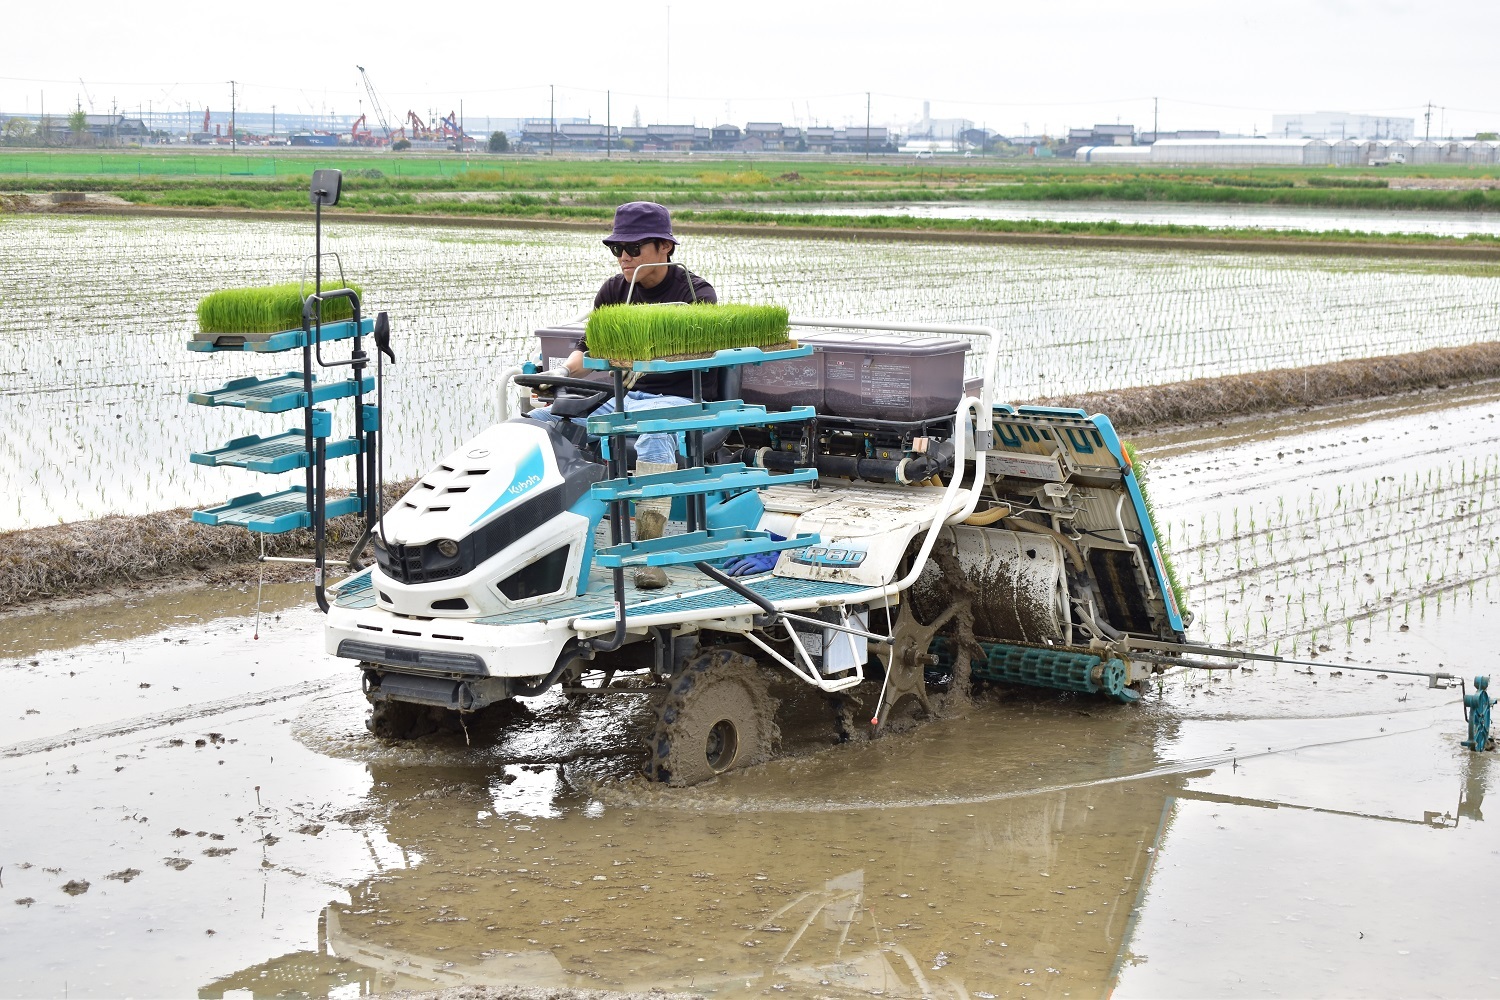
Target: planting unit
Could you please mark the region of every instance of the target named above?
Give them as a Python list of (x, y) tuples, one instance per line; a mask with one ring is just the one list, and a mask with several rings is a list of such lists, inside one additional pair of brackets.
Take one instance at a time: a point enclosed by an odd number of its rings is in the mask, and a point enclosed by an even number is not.
[[(334, 586), (326, 631), (329, 652), (360, 662), (375, 734), (394, 738), (427, 731), (442, 713), (466, 714), (559, 687), (571, 698), (649, 696), (659, 700), (645, 771), (656, 780), (690, 784), (769, 755), (777, 734), (770, 683), (777, 673), (817, 689), (829, 701), (829, 731), (848, 739), (877, 733), (894, 710), (929, 710), (928, 689), (980, 679), (1103, 694), (1128, 703), (1184, 629), (1134, 473), (1107, 419), (1074, 411), (1014, 408), (993, 403), (990, 381), (965, 384), (964, 364), (974, 340), (984, 345), (982, 371), (995, 371), (1001, 338), (992, 328), (792, 318), (802, 342), (785, 348), (729, 347), (699, 358), (621, 362), (585, 357), (585, 368), (610, 382), (543, 374), (535, 362), (505, 374), (501, 422), (458, 447), (379, 520), (373, 541), (377, 563)], [(652, 372), (691, 375), (695, 398), (687, 405), (627, 411), (626, 391), (636, 377)], [(633, 438), (652, 432), (678, 436), (677, 471), (632, 475)], [(632, 504), (669, 497), (675, 521), (663, 538), (632, 538)], [(816, 385), (829, 361), (857, 373), (837, 399), (777, 392), (791, 377)], [(552, 393), (555, 424), (509, 414), (509, 384)], [(573, 328), (540, 330), (542, 362), (566, 356)], [(660, 566), (668, 583), (659, 590), (633, 587), (630, 572)], [(731, 399), (706, 399), (703, 387), (718, 381)], [(617, 412), (593, 413), (612, 398)]]

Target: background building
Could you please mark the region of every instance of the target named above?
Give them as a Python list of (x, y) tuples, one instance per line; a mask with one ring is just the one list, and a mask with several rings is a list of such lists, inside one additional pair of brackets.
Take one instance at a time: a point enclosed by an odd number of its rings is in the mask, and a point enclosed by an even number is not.
[(1272, 125), (1269, 135), (1278, 138), (1309, 138), (1331, 140), (1363, 138), (1368, 139), (1397, 139), (1410, 140), (1414, 137), (1415, 119), (1354, 114), (1343, 112), (1321, 111), (1307, 114), (1276, 114), (1272, 116)]

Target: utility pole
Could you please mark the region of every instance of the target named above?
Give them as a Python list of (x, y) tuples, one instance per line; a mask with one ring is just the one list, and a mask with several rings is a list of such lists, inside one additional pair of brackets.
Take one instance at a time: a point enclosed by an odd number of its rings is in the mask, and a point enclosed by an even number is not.
[(556, 130), (555, 111), (555, 85), (549, 85), (549, 105), (550, 109), (549, 114), (549, 156), (555, 155), (555, 134)]
[(1424, 127), (1424, 141), (1430, 141), (1430, 123), (1432, 108), (1432, 104), (1429, 100), (1426, 107)]
[(608, 89), (606, 92), (606, 158), (612, 158), (612, 116), (611, 93)]
[(236, 102), (237, 98), (236, 85), (236, 81), (231, 80), (231, 115), (230, 130), (231, 146), (232, 150), (237, 149), (237, 145), (235, 132), (236, 128)]
[(870, 138), (871, 116), (871, 94), (867, 91), (867, 112), (865, 142), (865, 158), (867, 161), (870, 157)]
[(1159, 132), (1159, 97), (1153, 97), (1153, 128), (1152, 132), (1153, 138), (1153, 143), (1157, 140)]
[(272, 104), (272, 114), (271, 137), (274, 143), (276, 132), (276, 105)]
[(666, 5), (666, 113), (667, 123), (672, 123), (671, 112), (671, 5)]

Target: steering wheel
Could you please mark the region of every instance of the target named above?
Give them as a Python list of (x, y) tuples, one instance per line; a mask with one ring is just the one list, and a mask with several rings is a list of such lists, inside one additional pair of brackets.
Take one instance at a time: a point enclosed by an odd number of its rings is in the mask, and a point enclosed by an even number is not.
[(543, 373), (532, 375), (515, 375), (512, 380), (515, 384), (532, 389), (547, 387), (557, 390), (555, 399), (550, 408), (556, 416), (569, 418), (583, 418), (591, 414), (607, 401), (613, 397), (613, 386), (582, 378), (562, 377)]

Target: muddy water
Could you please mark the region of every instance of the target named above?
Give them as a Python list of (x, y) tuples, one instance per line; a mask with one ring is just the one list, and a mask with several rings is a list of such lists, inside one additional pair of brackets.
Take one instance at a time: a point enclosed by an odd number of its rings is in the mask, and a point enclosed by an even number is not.
[[(72, 612), (66, 624), (35, 618), (0, 621), (0, 673), (13, 687), (1, 723), (0, 996), (341, 996), (465, 983), (630, 989), (661, 987), (707, 995), (914, 996), (1494, 995), (1500, 987), (1482, 939), (1500, 843), (1482, 801), (1497, 779), (1491, 760), (1463, 751), (1458, 693), (1395, 669), (1479, 671), (1494, 654), (1495, 605), (1481, 568), (1465, 563), (1444, 602), (1403, 617), (1365, 616), (1350, 643), (1319, 653), (1324, 666), (1168, 675), (1139, 706), (1016, 690), (905, 734), (838, 746), (818, 705), (785, 691), (786, 757), (687, 791), (649, 786), (636, 775), (651, 706), (621, 695), (569, 713), (557, 697), (401, 748), (364, 737), (356, 673), (322, 653), (317, 616), (298, 587), (279, 590), (256, 635), (250, 595), (236, 591), (152, 597)], [(1419, 429), (1445, 427), (1443, 448), (1488, 448), (1487, 399), (1469, 395), (1434, 411), (1417, 402), (1297, 424), (1213, 428), (1208, 450), (1177, 437), (1146, 440), (1162, 520), (1200, 525), (1221, 508), (1356, 480), (1370, 464), (1421, 471), (1448, 460)], [(1210, 626), (1241, 598), (1235, 578), (1208, 568), (1193, 605)], [(1310, 560), (1297, 568), (1309, 588), (1348, 570)], [(1334, 440), (1365, 441), (1365, 459), (1316, 447)], [(1372, 533), (1362, 545), (1371, 560), (1398, 544)], [(1371, 663), (1392, 670), (1384, 676), (1347, 669)]]

